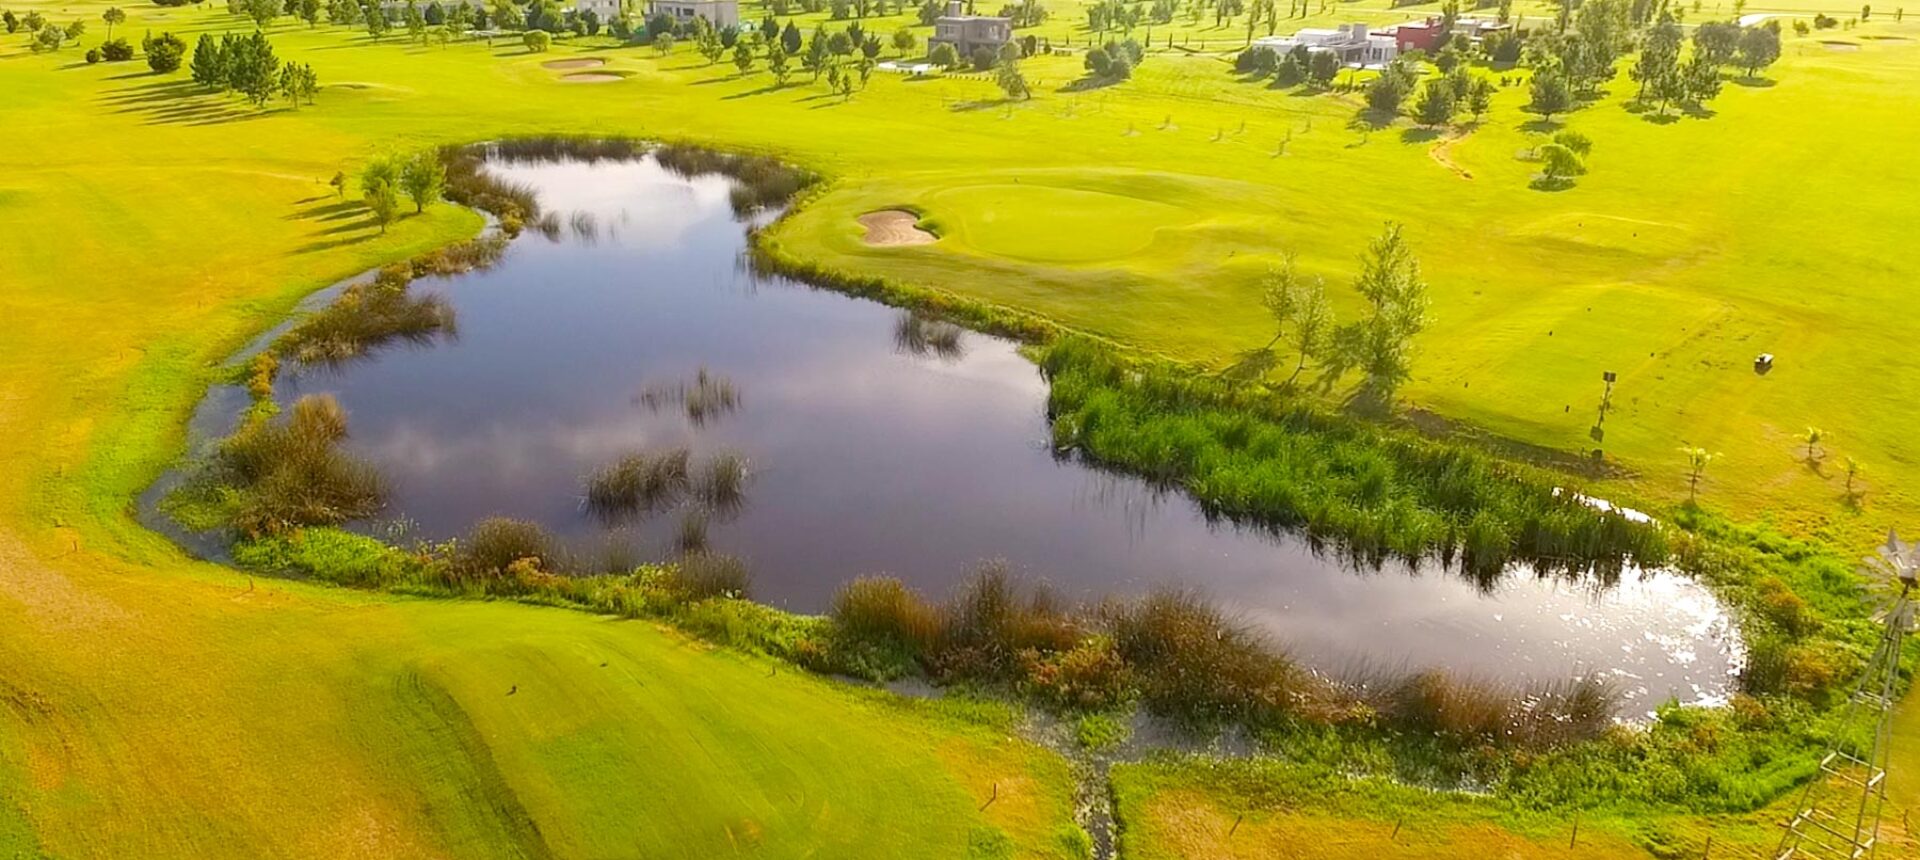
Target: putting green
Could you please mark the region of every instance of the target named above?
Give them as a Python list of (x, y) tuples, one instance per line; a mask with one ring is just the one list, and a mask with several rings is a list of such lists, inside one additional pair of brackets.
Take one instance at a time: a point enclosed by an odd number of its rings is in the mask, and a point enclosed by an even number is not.
[(1182, 227), (1197, 221), (1199, 216), (1187, 209), (1137, 197), (1096, 190), (1029, 184), (980, 184), (948, 188), (926, 195), (922, 203), (942, 235), (983, 254), (1044, 263), (1114, 262), (1147, 251), (1162, 229)]

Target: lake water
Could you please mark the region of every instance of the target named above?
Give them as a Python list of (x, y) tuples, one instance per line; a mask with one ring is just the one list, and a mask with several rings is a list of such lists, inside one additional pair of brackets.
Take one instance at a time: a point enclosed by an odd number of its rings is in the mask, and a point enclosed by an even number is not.
[[(277, 397), (332, 391), (351, 414), (350, 449), (376, 462), (393, 486), (390, 512), (420, 538), (451, 538), (491, 514), (536, 520), (584, 548), (623, 543), (645, 558), (666, 557), (681, 514), (667, 511), (637, 525), (608, 526), (582, 503), (584, 477), (624, 454), (688, 448), (696, 465), (717, 451), (737, 451), (752, 464), (745, 507), (708, 525), (710, 544), (750, 562), (757, 599), (801, 611), (821, 611), (838, 585), (857, 575), (887, 572), (939, 597), (982, 559), (998, 558), (1076, 598), (1135, 593), (1161, 583), (1198, 587), (1316, 666), (1440, 667), (1494, 679), (1542, 679), (1591, 670), (1615, 673), (1637, 712), (1664, 700), (1715, 701), (1727, 694), (1740, 652), (1734, 623), (1704, 588), (1677, 574), (1630, 572), (1612, 588), (1515, 572), (1489, 590), (1436, 567), (1356, 571), (1285, 536), (1208, 521), (1191, 499), (1055, 457), (1048, 448), (1044, 380), (1009, 342), (968, 332), (954, 342), (902, 336), (903, 314), (888, 306), (753, 273), (744, 261), (746, 225), (731, 213), (725, 178), (678, 178), (649, 161), (496, 165), (494, 170), (538, 188), (544, 205), (569, 226), (555, 239), (528, 231), (492, 269), (413, 285), (445, 296), (457, 311), (457, 336), (425, 347), (396, 347), (346, 365), (284, 373)], [(695, 422), (670, 399), (647, 398), (691, 381), (701, 369), (735, 387), (738, 407)]]

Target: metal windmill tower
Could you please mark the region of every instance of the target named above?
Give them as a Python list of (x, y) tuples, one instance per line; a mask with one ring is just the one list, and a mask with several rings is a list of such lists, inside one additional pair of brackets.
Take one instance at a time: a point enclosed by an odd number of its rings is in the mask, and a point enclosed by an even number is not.
[(1885, 616), (1884, 630), (1859, 685), (1845, 707), (1837, 740), (1822, 760), (1819, 774), (1809, 783), (1779, 845), (1774, 860), (1861, 860), (1875, 855), (1882, 807), (1885, 802), (1891, 723), (1900, 654), (1915, 615), (1914, 590), (1920, 575), (1920, 545), (1904, 543), (1890, 532), (1887, 544), (1866, 560), (1869, 569), (1891, 576), (1899, 592)]

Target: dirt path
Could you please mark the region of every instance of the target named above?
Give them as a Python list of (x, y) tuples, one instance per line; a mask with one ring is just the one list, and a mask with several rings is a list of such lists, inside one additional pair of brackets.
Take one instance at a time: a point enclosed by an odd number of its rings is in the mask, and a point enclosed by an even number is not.
[(1429, 149), (1429, 155), (1436, 162), (1464, 179), (1472, 180), (1473, 176), (1471, 172), (1453, 160), (1451, 154), (1453, 147), (1471, 135), (1473, 127), (1469, 126), (1466, 130), (1447, 134), (1436, 144)]

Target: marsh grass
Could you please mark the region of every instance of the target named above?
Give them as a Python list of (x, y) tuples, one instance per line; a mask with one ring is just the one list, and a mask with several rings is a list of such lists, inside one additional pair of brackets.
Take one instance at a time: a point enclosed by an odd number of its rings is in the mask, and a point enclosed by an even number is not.
[(711, 373), (705, 366), (698, 368), (692, 381), (650, 385), (643, 387), (635, 399), (636, 403), (653, 413), (674, 405), (681, 408), (691, 423), (699, 428), (737, 410), (742, 403), (738, 387), (727, 377)]
[(586, 507), (592, 513), (609, 524), (644, 517), (678, 506), (692, 487), (689, 452), (684, 448), (653, 455), (638, 453), (626, 455), (591, 475), (586, 482)]
[(922, 313), (909, 310), (897, 315), (894, 330), (894, 343), (897, 351), (923, 357), (932, 356), (951, 361), (964, 357), (964, 329), (953, 323), (929, 317)]
[(222, 443), (215, 454), (211, 478), (227, 501), (229, 523), (246, 535), (274, 534), (306, 526), (334, 525), (374, 514), (385, 504), (386, 487), (374, 467), (339, 450), (347, 434), (347, 415), (335, 399), (327, 395), (309, 395), (298, 400), (282, 418), (251, 421)]
[(1528, 685), (1506, 684), (1460, 676), (1435, 669), (1396, 677), (1383, 677), (1357, 684), (1358, 695), (1390, 723), (1404, 730), (1433, 735), (1461, 745), (1500, 744), (1531, 749), (1546, 749), (1597, 737), (1609, 727), (1621, 704), (1617, 687), (1600, 676), (1592, 674)]
[(735, 182), (730, 194), (730, 204), (736, 215), (746, 215), (766, 208), (784, 205), (801, 191), (818, 181), (815, 174), (768, 156), (729, 153), (681, 144), (664, 144), (653, 149), (652, 154), (658, 163), (670, 171), (688, 177), (710, 174), (725, 175)]
[(406, 269), (382, 269), (372, 281), (350, 285), (334, 303), (302, 320), (276, 341), (272, 350), (285, 358), (305, 364), (327, 364), (349, 361), (396, 342), (428, 345), (438, 338), (455, 335), (455, 315), (450, 305), (438, 295), (412, 295)]
[(720, 597), (744, 599), (750, 595), (751, 575), (745, 563), (735, 556), (700, 551), (683, 554), (671, 567), (666, 586), (687, 601), (697, 601)]
[(674, 550), (683, 555), (701, 554), (706, 552), (709, 546), (708, 526), (709, 522), (709, 514), (704, 510), (696, 508), (685, 511), (677, 523), (672, 540)]
[(704, 509), (722, 518), (735, 516), (745, 505), (747, 486), (751, 479), (749, 460), (736, 452), (722, 451), (711, 456), (703, 463), (693, 484), (693, 495)]
[(1516, 562), (1568, 578), (1609, 580), (1628, 566), (1657, 567), (1670, 557), (1663, 529), (1583, 504), (1574, 493), (1556, 493), (1554, 482), (1460, 445), (1440, 443), (1315, 408), (1265, 391), (1155, 363), (1132, 363), (1089, 340), (1070, 336), (1035, 351), (1049, 378), (1053, 444), (1058, 452), (1074, 452), (1192, 493), (1211, 514), (1300, 532), (1360, 563), (1376, 565), (1395, 557), (1417, 564), (1435, 558), (1454, 564), (1486, 588)]
[(462, 541), (457, 542), (452, 556), (451, 569), (456, 576), (466, 579), (490, 579), (506, 576), (516, 563), (530, 562), (536, 570), (551, 570), (560, 566), (560, 555), (555, 541), (545, 529), (536, 523), (492, 516), (477, 523)]
[(505, 180), (487, 170), (485, 164), (489, 149), (484, 146), (447, 145), (438, 151), (446, 171), (445, 194), (451, 202), (490, 213), (498, 219), (503, 233), (509, 236), (517, 235), (525, 224), (539, 218), (541, 211), (536, 190), (529, 184)]

